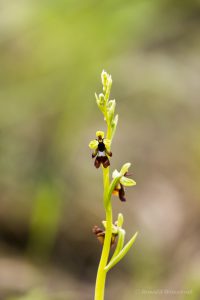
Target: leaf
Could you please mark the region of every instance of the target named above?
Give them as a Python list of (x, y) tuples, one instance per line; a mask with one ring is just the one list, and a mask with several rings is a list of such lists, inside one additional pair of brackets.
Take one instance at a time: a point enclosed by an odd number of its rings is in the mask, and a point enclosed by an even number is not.
[(111, 259), (111, 260), (115, 259), (113, 258), (116, 257), (122, 249), (124, 244), (125, 234), (125, 230), (121, 228), (119, 228), (118, 231), (118, 240), (116, 248), (113, 255)]
[(135, 234), (118, 254), (117, 256), (116, 256), (112, 259), (111, 260), (105, 268), (105, 269), (103, 270), (108, 271), (118, 263), (127, 253), (128, 252), (135, 241), (137, 237), (138, 233), (137, 231)]

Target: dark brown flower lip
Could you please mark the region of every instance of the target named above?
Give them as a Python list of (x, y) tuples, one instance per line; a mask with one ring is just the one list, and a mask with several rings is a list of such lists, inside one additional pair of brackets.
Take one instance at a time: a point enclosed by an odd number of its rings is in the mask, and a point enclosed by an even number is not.
[[(105, 230), (103, 230), (99, 227), (96, 225), (94, 225), (92, 230), (94, 234), (95, 234), (97, 239), (100, 243), (102, 245), (104, 244), (105, 234)], [(112, 233), (111, 242), (111, 246), (113, 246), (115, 244), (117, 236), (118, 236), (118, 233)]]
[(104, 168), (108, 168), (106, 167), (110, 166), (110, 162), (107, 156), (97, 156), (95, 159), (94, 164), (96, 168), (99, 168), (101, 164), (102, 164)]
[(114, 195), (118, 194), (117, 195), (122, 202), (125, 202), (126, 200), (125, 195), (125, 191), (124, 187), (120, 182), (119, 185), (119, 189), (117, 186), (113, 191), (113, 195)]
[[(104, 138), (103, 140), (100, 135), (100, 138), (101, 138), (100, 140), (98, 136), (98, 145), (96, 150), (92, 154), (92, 158), (96, 157), (95, 161), (94, 162), (94, 166), (97, 168), (99, 168), (101, 165), (102, 164), (104, 168), (108, 168), (106, 167), (110, 166), (110, 161), (108, 157), (109, 155), (110, 157), (112, 156), (112, 152), (107, 150), (105, 144), (103, 142)], [(102, 155), (102, 153), (105, 153), (105, 155)]]

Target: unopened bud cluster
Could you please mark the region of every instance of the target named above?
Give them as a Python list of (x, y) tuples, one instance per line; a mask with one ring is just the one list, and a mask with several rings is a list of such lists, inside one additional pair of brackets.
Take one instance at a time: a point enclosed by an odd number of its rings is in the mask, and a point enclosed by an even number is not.
[(110, 127), (111, 131), (110, 138), (112, 139), (114, 135), (118, 121), (118, 115), (115, 115), (115, 112), (116, 102), (113, 98), (113, 100), (109, 100), (111, 88), (112, 86), (112, 77), (107, 72), (103, 71), (101, 75), (101, 77), (103, 88), (103, 93), (98, 94), (100, 95), (95, 94), (97, 104), (99, 108), (102, 112), (104, 116), (104, 118), (106, 122), (108, 127)]

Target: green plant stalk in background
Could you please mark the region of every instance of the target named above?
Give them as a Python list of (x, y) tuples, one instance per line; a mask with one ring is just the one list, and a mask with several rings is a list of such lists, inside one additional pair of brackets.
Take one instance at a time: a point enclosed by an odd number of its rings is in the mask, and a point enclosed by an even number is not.
[[(137, 232), (124, 247), (125, 231), (122, 227), (123, 223), (123, 215), (120, 213), (116, 222), (113, 225), (112, 208), (111, 197), (113, 193), (118, 194), (121, 201), (125, 201), (124, 186), (132, 186), (136, 184), (136, 182), (126, 176), (131, 163), (127, 163), (123, 165), (119, 173), (116, 169), (112, 175), (112, 181), (110, 182), (110, 166), (109, 156), (113, 156), (110, 150), (114, 133), (115, 133), (118, 121), (118, 115), (115, 115), (115, 108), (116, 104), (115, 100), (109, 100), (110, 92), (112, 84), (112, 80), (111, 76), (103, 70), (101, 76), (103, 87), (103, 93), (96, 95), (96, 101), (99, 108), (102, 112), (107, 125), (107, 132), (105, 140), (104, 137), (104, 131), (98, 131), (96, 133), (97, 139), (90, 141), (89, 147), (94, 150), (93, 154), (93, 158), (96, 157), (95, 162), (96, 169), (102, 165), (104, 190), (103, 199), (106, 217), (106, 221), (102, 222), (105, 228), (104, 231), (98, 228), (94, 233), (101, 239), (103, 246), (101, 257), (97, 273), (94, 300), (103, 300), (105, 292), (105, 285), (107, 272), (123, 258), (132, 246), (137, 236)], [(117, 236), (117, 244), (114, 253), (109, 261), (109, 256), (112, 242), (113, 244)]]

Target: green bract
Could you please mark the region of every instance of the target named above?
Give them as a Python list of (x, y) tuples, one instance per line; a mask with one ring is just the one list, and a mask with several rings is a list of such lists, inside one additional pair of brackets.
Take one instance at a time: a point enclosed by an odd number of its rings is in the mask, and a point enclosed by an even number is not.
[(118, 214), (118, 218), (116, 222), (116, 226), (121, 227), (122, 227), (124, 220), (123, 215), (124, 214), (120, 213)]

